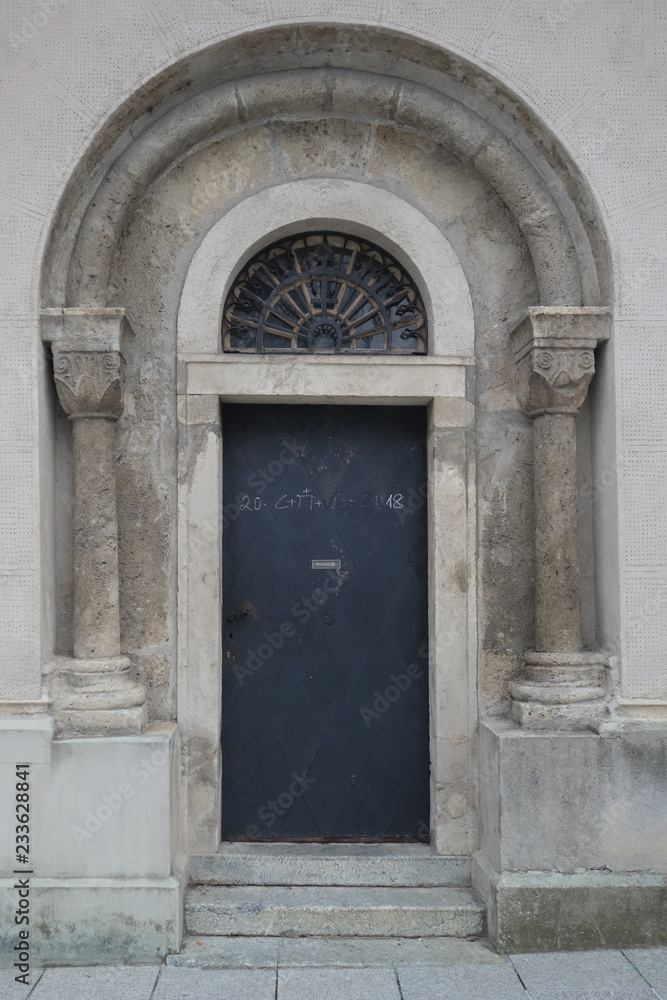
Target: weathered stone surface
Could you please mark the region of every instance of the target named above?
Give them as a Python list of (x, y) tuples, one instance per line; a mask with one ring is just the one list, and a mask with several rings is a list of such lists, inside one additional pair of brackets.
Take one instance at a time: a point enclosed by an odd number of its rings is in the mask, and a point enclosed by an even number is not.
[(44, 313), (44, 339), (52, 344), (54, 376), (60, 402), (66, 414), (73, 423), (73, 457), (74, 655), (78, 658), (114, 658), (120, 655), (118, 600), (119, 584), (118, 580), (116, 490), (114, 465), (115, 431), (114, 423), (122, 413), (125, 363), (121, 351), (121, 339), (127, 326), (124, 310), (54, 310)]
[(89, 416), (117, 419), (122, 411), (124, 375), (124, 360), (119, 352), (66, 351), (54, 349), (54, 377), (60, 400), (66, 413), (72, 418), (80, 419)]
[(501, 953), (517, 951), (534, 952), (604, 948), (626, 948), (635, 945), (659, 945), (667, 942), (664, 914), (667, 903), (667, 885), (663, 876), (630, 875), (624, 878), (590, 873), (586, 875), (570, 875), (529, 873), (500, 876), (493, 886), (493, 921), (490, 940)]
[[(92, 965), (159, 962), (167, 952), (178, 949), (182, 935), (180, 879), (175, 877), (161, 879), (85, 879), (31, 879), (31, 906), (33, 962), (37, 965)], [(11, 963), (15, 937), (14, 913), (16, 893), (13, 879), (0, 879), (0, 961), (7, 968)]]
[[(219, 117), (218, 130), (236, 117), (250, 121), (276, 115), (276, 109), (298, 114), (328, 111), (332, 107), (334, 83), (331, 73), (314, 68), (293, 73), (268, 74), (241, 82), (233, 91), (231, 87), (216, 88), (190, 99), (184, 107), (160, 118), (117, 163), (102, 185), (103, 194), (91, 205), (85, 217), (74, 272), (80, 283), (83, 274), (86, 288), (74, 286), (71, 291), (78, 296), (84, 293), (87, 301), (104, 297), (112, 259), (130, 210), (156, 177), (185, 150), (212, 136), (216, 113)], [(418, 101), (420, 131), (442, 137), (444, 119), (447, 142), (478, 163), (517, 217), (541, 272), (543, 299), (549, 302), (565, 297), (579, 303), (582, 284), (571, 254), (571, 240), (558, 206), (550, 190), (523, 154), (491, 125), (472, 110), (445, 96), (421, 87), (412, 87)], [(372, 92), (369, 101), (363, 100), (366, 76), (356, 75), (359, 92), (357, 113), (367, 110), (373, 120), (378, 112), (377, 95)], [(463, 137), (470, 129), (480, 137), (472, 149)], [(218, 112), (218, 104), (232, 103), (231, 115)], [(392, 96), (397, 82), (388, 77), (386, 89)], [(135, 183), (124, 191), (123, 184), (129, 174)], [(397, 117), (403, 124), (404, 110), (402, 101)]]
[(116, 490), (114, 460), (115, 442), (115, 428), (112, 420), (85, 417), (76, 419), (73, 430), (74, 503), (73, 510), (74, 558), (74, 656), (81, 659), (118, 657), (120, 653), (120, 628), (119, 624)]
[[(586, 652), (538, 652), (530, 651), (525, 654), (524, 678), (510, 684), (512, 699), (512, 718), (527, 729), (561, 729), (565, 730), (588, 729), (609, 717), (609, 710), (604, 700), (607, 685), (605, 671), (609, 659), (602, 654)], [(556, 613), (553, 618), (560, 623), (567, 617)]]
[[(373, 128), (369, 123), (340, 118), (326, 119), (320, 120), (288, 122), (282, 121), (276, 122), (271, 129), (274, 140), (274, 148), (282, 160), (283, 168), (287, 176), (316, 175), (355, 176), (364, 172), (368, 148), (372, 140)], [(335, 147), (339, 151), (334, 158), (331, 150)]]
[(537, 651), (560, 652), (573, 652), (581, 649), (581, 613), (577, 527), (576, 438), (574, 417), (564, 413), (552, 414), (537, 416), (533, 421), (534, 459), (536, 612), (535, 646)]

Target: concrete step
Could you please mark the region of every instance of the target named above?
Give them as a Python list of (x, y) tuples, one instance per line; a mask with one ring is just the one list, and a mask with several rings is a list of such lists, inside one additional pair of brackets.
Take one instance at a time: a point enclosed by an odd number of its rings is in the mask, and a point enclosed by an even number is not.
[(185, 926), (189, 933), (199, 935), (245, 936), (402, 937), (477, 937), (484, 933), (483, 908), (470, 889), (454, 888), (318, 887), (198, 886), (188, 888), (185, 905)]
[(406, 966), (440, 966), (461, 963), (468, 965), (479, 964), (503, 964), (507, 959), (496, 954), (486, 942), (447, 937), (401, 938), (362, 937), (244, 937), (187, 935), (178, 954), (166, 956), (167, 966), (210, 969), (239, 968), (285, 968), (308, 967), (316, 968), (341, 967), (352, 968)]
[(215, 855), (195, 856), (190, 859), (190, 882), (196, 884), (240, 885), (329, 886), (387, 886), (420, 887), (442, 886), (461, 887), (470, 885), (470, 861), (469, 857), (435, 856), (427, 844), (285, 844), (224, 843)]

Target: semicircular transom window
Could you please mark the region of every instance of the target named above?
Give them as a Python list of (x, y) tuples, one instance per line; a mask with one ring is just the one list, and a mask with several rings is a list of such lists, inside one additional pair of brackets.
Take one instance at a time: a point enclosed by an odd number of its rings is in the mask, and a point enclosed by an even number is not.
[(224, 351), (262, 353), (360, 353), (427, 354), (427, 333), (424, 307), (416, 287), (399, 263), (389, 254), (367, 241), (337, 233), (319, 232), (303, 234), (276, 242), (254, 257), (235, 280), (224, 305), (222, 334)]

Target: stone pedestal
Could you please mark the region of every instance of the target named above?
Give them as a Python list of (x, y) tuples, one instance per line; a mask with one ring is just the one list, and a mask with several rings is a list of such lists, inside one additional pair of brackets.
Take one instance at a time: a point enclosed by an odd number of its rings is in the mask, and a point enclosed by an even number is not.
[(526, 654), (523, 678), (511, 686), (513, 718), (525, 727), (540, 729), (584, 729), (606, 715), (605, 658), (601, 653), (583, 652), (577, 532), (576, 431), (575, 418), (585, 398), (595, 367), (594, 351), (598, 343), (608, 338), (611, 317), (609, 309), (582, 307), (532, 307), (513, 333), (520, 404), (533, 420), (535, 530), (535, 650)]
[(114, 462), (115, 424), (123, 409), (124, 361), (121, 351), (121, 338), (127, 326), (123, 309), (59, 309), (44, 312), (44, 339), (52, 343), (54, 376), (60, 402), (73, 424), (73, 491), (74, 585), (73, 658), (59, 658), (52, 676), (51, 690), (59, 733), (140, 733), (146, 722), (145, 693), (142, 686), (131, 680), (129, 660), (121, 655), (120, 642), (116, 494)]
[[(160, 963), (165, 954), (179, 950), (182, 938), (185, 859), (178, 851), (178, 779), (180, 755), (177, 727), (170, 723), (152, 724), (142, 734), (53, 739), (53, 718), (47, 716), (0, 718), (0, 801), (9, 802), (16, 794), (16, 761), (29, 764), (31, 795), (31, 897), (30, 951), (33, 970), (45, 965)], [(0, 969), (12, 967), (17, 942), (16, 907), (16, 811), (0, 808)]]
[(500, 952), (520, 952), (617, 948), (667, 944), (667, 863), (667, 727), (660, 723), (627, 724), (606, 736), (591, 732), (527, 732), (506, 719), (481, 723), (479, 742), (480, 849), (472, 861), (473, 884), (488, 909), (488, 935)]

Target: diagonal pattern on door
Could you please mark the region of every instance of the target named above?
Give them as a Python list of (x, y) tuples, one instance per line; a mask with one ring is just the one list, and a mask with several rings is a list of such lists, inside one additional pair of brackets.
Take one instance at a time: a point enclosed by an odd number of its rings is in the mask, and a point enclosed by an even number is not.
[(230, 405), (223, 408), (224, 461), (223, 612), (222, 830), (224, 839), (290, 840), (426, 838), (428, 831), (429, 803), (425, 410), (417, 407), (279, 406)]

